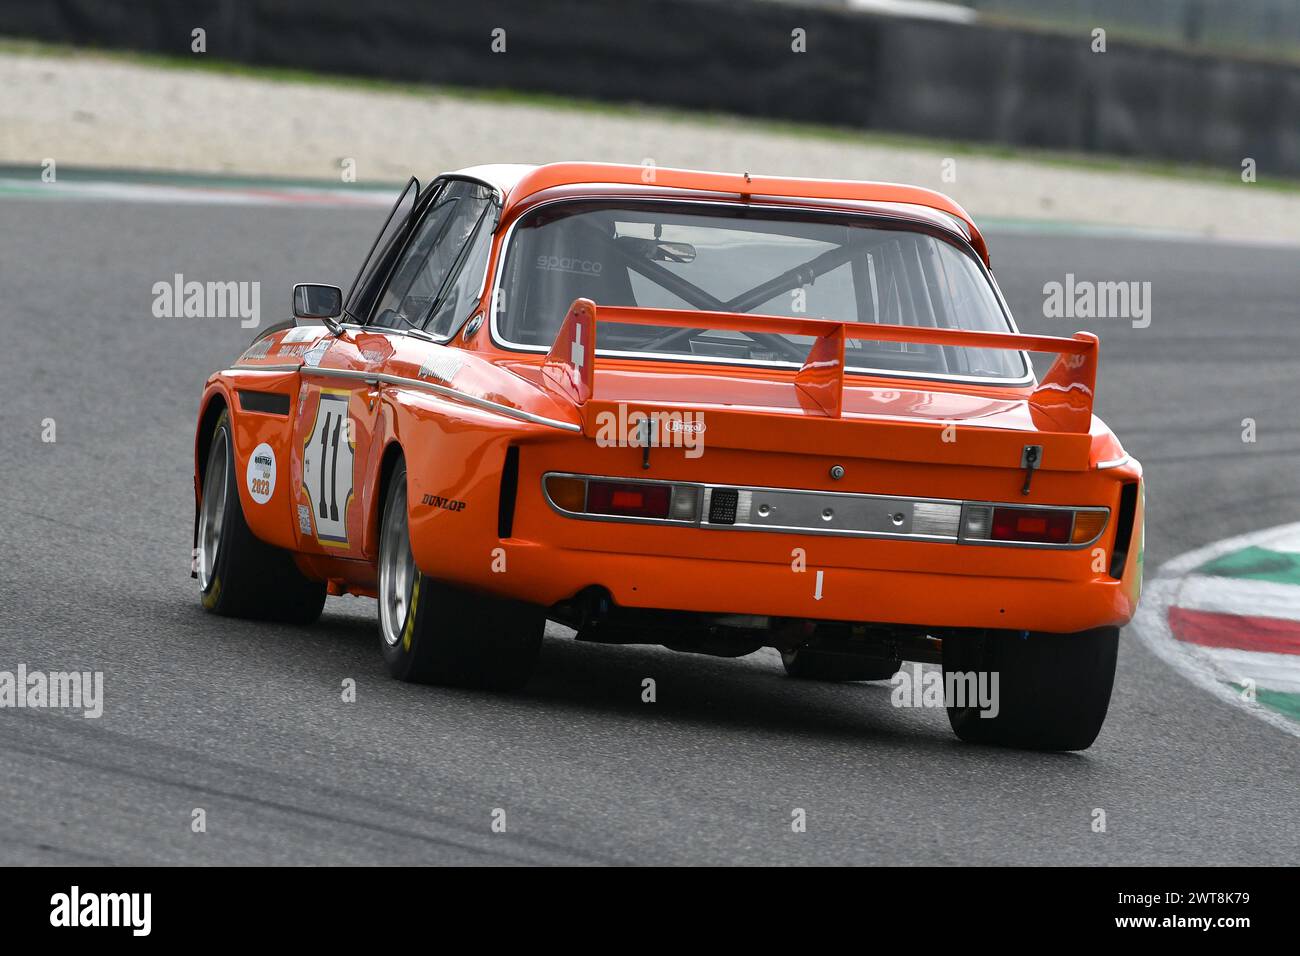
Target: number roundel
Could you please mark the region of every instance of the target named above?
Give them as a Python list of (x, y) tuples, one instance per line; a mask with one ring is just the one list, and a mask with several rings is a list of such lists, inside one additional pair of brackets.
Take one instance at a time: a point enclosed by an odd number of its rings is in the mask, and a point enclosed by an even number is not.
[(276, 480), (276, 462), (274, 450), (269, 444), (263, 442), (256, 447), (249, 458), (246, 471), (246, 480), (250, 497), (259, 505), (266, 504), (270, 499), (274, 491)]
[(348, 412), (350, 393), (322, 390), (314, 423), (304, 445), (302, 492), (308, 503), (299, 505), (310, 515), (316, 538), (323, 543), (331, 542), (346, 545), (348, 541), (347, 517), (348, 505), (354, 489), (354, 423)]

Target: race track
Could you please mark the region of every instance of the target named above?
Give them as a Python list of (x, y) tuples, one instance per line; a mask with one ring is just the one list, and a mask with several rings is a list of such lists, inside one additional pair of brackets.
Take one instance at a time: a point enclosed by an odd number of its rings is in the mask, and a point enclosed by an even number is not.
[[(14, 198), (0, 203), (0, 669), (103, 670), (106, 700), (101, 720), (52, 711), (0, 710), (0, 863), (981, 863), (1294, 864), (1300, 839), (1297, 739), (1192, 685), (1126, 631), (1110, 716), (1095, 746), (1082, 754), (1044, 755), (962, 746), (941, 711), (892, 708), (888, 684), (818, 685), (786, 679), (772, 651), (733, 662), (651, 648), (582, 645), (558, 635), (546, 640), (538, 675), (524, 694), (506, 697), (396, 683), (382, 668), (371, 600), (331, 597), (319, 625), (304, 630), (206, 616), (189, 573), (192, 523), (192, 433), (202, 381), (237, 355), (252, 335), (232, 320), (154, 319), (151, 286), (178, 273), (197, 280), (260, 280), (264, 323), (286, 315), (292, 281), (349, 281), (383, 214), (381, 209), (307, 209)], [(1099, 411), (1148, 469), (1147, 567), (1221, 538), (1300, 519), (1300, 340), (1296, 251), (1163, 240), (990, 231), (994, 267), (1023, 330), (1065, 334), (1086, 326), (1102, 336)], [(1043, 282), (1077, 278), (1151, 280), (1154, 320), (1146, 330), (1115, 320), (1086, 323), (1041, 319)], [(658, 703), (640, 702), (642, 678), (657, 679)], [(1242, 418), (1256, 419), (1258, 442), (1242, 443)], [(807, 810), (807, 833), (791, 832), (792, 809)], [(341, 680), (356, 679), (357, 703), (341, 701)], [(206, 810), (207, 833), (190, 832), (193, 809)], [(1092, 832), (1093, 808), (1106, 810), (1107, 832)], [(45, 418), (56, 420), (56, 442), (40, 440)], [(492, 833), (493, 810), (505, 810), (506, 833)]]

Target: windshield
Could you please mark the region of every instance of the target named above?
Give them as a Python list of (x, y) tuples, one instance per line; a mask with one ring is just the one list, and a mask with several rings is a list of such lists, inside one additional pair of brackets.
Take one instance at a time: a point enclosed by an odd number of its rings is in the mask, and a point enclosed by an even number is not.
[[(858, 322), (1005, 332), (1012, 328), (989, 281), (971, 253), (928, 233), (864, 216), (798, 213), (751, 207), (620, 201), (573, 201), (547, 205), (521, 219), (512, 231), (497, 302), (496, 333), (509, 345), (549, 348), (572, 302), (583, 296), (603, 305), (738, 312)], [(813, 339), (807, 336), (601, 323), (598, 339), (601, 352), (652, 354), (741, 362), (802, 364)], [(1018, 380), (1028, 375), (1021, 353), (1015, 351), (872, 341), (865, 329), (862, 337), (846, 342), (846, 364), (850, 369)]]

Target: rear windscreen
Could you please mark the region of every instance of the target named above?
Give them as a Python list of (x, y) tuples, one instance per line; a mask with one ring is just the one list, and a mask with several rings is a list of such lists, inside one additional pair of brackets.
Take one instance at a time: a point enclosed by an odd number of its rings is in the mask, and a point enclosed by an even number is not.
[[(752, 207), (598, 201), (554, 203), (523, 217), (511, 232), (498, 300), (497, 334), (506, 344), (549, 348), (572, 301), (583, 296), (603, 305), (750, 313), (844, 321), (863, 324), (862, 336), (846, 342), (846, 364), (853, 369), (1020, 380), (1028, 374), (1021, 353), (1015, 351), (872, 341), (867, 325), (884, 324), (1004, 332), (1012, 328), (991, 283), (972, 253), (933, 234), (862, 216), (792, 213)], [(798, 335), (623, 325), (602, 322), (598, 340), (601, 351), (726, 361), (800, 364), (806, 357), (812, 339)]]

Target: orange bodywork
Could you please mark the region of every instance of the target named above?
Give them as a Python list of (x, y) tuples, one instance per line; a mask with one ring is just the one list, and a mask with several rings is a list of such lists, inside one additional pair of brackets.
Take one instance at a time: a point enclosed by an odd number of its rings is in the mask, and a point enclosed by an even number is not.
[[(498, 345), (487, 321), (444, 344), (352, 325), (338, 338), (321, 327), (299, 326), (264, 337), (205, 385), (196, 440), (196, 499), (213, 422), (224, 407), (232, 417), (235, 467), (244, 516), (256, 537), (293, 552), (304, 574), (329, 581), (332, 593), (374, 594), (382, 496), (390, 462), (400, 453), (407, 463), (409, 523), (414, 559), (422, 573), (463, 587), (552, 607), (598, 587), (619, 607), (943, 628), (1002, 628), (1064, 632), (1125, 623), (1135, 612), (1141, 579), (1142, 522), (1141, 468), (1092, 411), (1098, 341), (1084, 332), (1070, 338), (878, 326), (872, 338), (1056, 352), (1058, 359), (1041, 382), (1015, 386), (845, 373), (843, 322), (763, 316), (608, 308), (580, 299), (547, 355)], [(574, 517), (548, 503), (542, 480), (550, 473), (822, 493), (1109, 509), (1101, 535), (1086, 547), (1057, 550), (983, 543), (661, 525)], [(540, 202), (592, 196), (706, 198), (712, 201), (927, 215), (988, 263), (985, 242), (964, 210), (938, 193), (903, 185), (790, 179), (657, 169), (649, 183), (642, 167), (568, 163), (534, 168), (488, 167), (479, 175), (501, 193), (501, 217), (476, 314), (485, 315), (510, 224)], [(809, 334), (815, 338), (802, 369), (651, 360), (596, 354), (600, 323), (608, 321)], [(676, 447), (641, 447), (609, 447), (597, 440), (602, 421), (636, 413), (697, 412), (706, 424), (701, 455)], [(261, 504), (243, 479), (255, 448), (273, 452), (274, 486)], [(1023, 451), (1031, 444), (1043, 450), (1027, 495)]]

